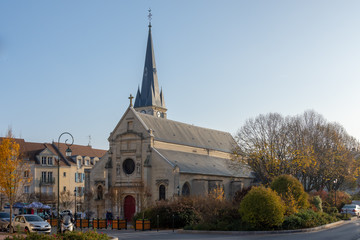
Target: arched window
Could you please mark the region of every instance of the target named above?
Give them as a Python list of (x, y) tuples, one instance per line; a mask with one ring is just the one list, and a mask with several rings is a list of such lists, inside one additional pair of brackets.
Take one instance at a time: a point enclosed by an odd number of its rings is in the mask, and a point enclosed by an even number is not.
[(185, 182), (182, 188), (182, 196), (189, 196), (190, 194), (190, 188), (189, 183), (186, 182), (186, 184)]
[(97, 188), (97, 198), (98, 200), (102, 200), (103, 198), (103, 189), (101, 185), (100, 184)]
[(159, 200), (165, 200), (166, 192), (165, 186), (164, 185), (160, 185), (159, 188)]

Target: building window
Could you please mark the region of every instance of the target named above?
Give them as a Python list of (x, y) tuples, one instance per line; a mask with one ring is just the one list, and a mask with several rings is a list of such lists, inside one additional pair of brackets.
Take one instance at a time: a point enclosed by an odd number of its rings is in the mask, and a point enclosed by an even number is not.
[(160, 185), (159, 188), (159, 200), (165, 200), (166, 198), (165, 199), (166, 194), (166, 190), (164, 185)]
[(100, 184), (97, 188), (97, 198), (98, 200), (102, 200), (103, 198), (103, 189), (101, 185)]
[(47, 164), (47, 157), (43, 156), (42, 159), (42, 164), (45, 165)]
[(24, 186), (24, 193), (29, 193), (29, 186)]
[(182, 188), (182, 196), (189, 196), (190, 194), (190, 188), (189, 183), (185, 183)]
[(46, 182), (46, 180), (47, 172), (41, 172), (41, 182)]
[(128, 131), (133, 130), (133, 123), (134, 122), (130, 121), (128, 122), (127, 123), (127, 129)]
[(63, 177), (66, 177), (66, 172), (63, 172)]
[(81, 168), (81, 159), (78, 159), (77, 162), (77, 167), (80, 168)]
[(90, 165), (89, 164), (89, 160), (87, 159), (85, 163), (86, 166)]
[(134, 172), (135, 168), (135, 164), (133, 160), (131, 159), (126, 159), (123, 163), (123, 171), (127, 174), (132, 174)]
[(63, 189), (64, 192), (66, 192), (66, 186), (64, 186)]
[(24, 172), (24, 178), (29, 178), (30, 172), (29, 174), (29, 170), (25, 171)]
[(53, 173), (52, 172), (48, 172), (48, 182), (51, 183), (52, 183), (53, 179)]
[(53, 165), (53, 157), (48, 157), (48, 165)]

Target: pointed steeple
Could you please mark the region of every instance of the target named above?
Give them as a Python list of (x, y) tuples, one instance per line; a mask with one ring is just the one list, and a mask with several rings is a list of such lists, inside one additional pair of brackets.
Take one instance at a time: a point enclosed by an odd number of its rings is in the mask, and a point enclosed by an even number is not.
[(157, 73), (155, 58), (152, 39), (151, 28), (152, 27), (151, 22), (151, 10), (149, 10), (149, 25), (147, 45), (145, 60), (143, 76), (141, 90), (140, 92), (139, 89), (136, 96), (134, 108), (137, 108), (138, 111), (149, 113), (149, 114), (159, 116), (157, 112), (161, 112), (160, 115), (164, 117), (166, 111), (164, 98), (163, 97), (162, 92), (160, 93), (159, 89)]

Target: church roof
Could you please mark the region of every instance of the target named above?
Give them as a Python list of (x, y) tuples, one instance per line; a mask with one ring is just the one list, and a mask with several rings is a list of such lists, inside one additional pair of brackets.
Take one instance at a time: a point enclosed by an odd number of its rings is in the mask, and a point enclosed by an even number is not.
[(134, 107), (136, 108), (140, 107), (153, 106), (157, 106), (165, 109), (165, 103), (162, 91), (160, 93), (158, 82), (156, 65), (152, 39), (151, 28), (151, 23), (149, 29), (146, 54), (145, 58), (145, 62), (143, 76), (141, 91), (138, 89), (135, 100)]
[(152, 130), (155, 140), (184, 145), (208, 149), (221, 151), (231, 153), (235, 147), (236, 143), (230, 133), (215, 130), (196, 126), (175, 121), (163, 118), (156, 117), (146, 114), (135, 112), (139, 117), (147, 128)]
[[(172, 165), (173, 167), (178, 166), (181, 173), (198, 174), (233, 177), (242, 177), (253, 178), (252, 173), (249, 168), (242, 164), (234, 164), (233, 160), (220, 158), (210, 156), (184, 152), (168, 150), (160, 149), (154, 149), (157, 153)], [(241, 166), (241, 168), (238, 167)]]

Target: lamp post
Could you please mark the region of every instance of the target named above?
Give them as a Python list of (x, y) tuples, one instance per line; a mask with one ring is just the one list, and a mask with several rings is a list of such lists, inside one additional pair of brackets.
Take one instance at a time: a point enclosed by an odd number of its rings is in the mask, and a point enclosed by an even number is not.
[(77, 211), (77, 202), (76, 201), (77, 193), (76, 186), (74, 190), (75, 202), (75, 220), (77, 217), (76, 218), (77, 214), (76, 216)]
[(338, 180), (336, 179), (335, 178), (334, 183), (335, 197), (335, 208), (336, 206), (336, 191), (335, 186)]
[(65, 144), (67, 145), (66, 156), (71, 156), (71, 151), (70, 146), (73, 144), (74, 140), (73, 136), (69, 133), (68, 132), (64, 132), (59, 136), (58, 141), (58, 159), (57, 163), (58, 171), (58, 175), (57, 173), (58, 180), (57, 203), (58, 204), (57, 206), (58, 226), (58, 231), (60, 231), (60, 160), (61, 156), (60, 145), (60, 140), (63, 135), (67, 135), (71, 137), (71, 143), (67, 143), (68, 139), (65, 140)]

